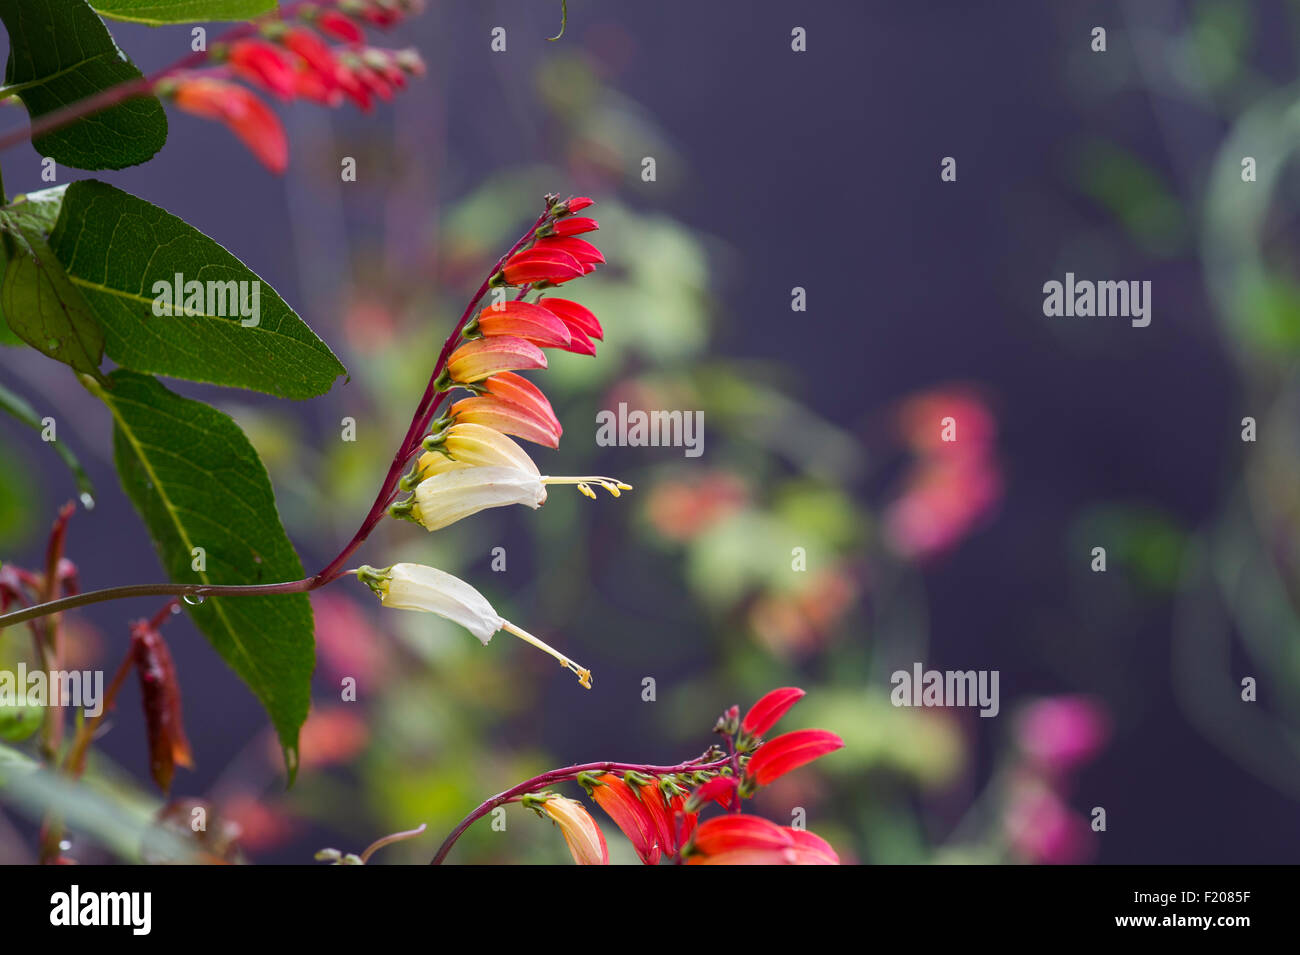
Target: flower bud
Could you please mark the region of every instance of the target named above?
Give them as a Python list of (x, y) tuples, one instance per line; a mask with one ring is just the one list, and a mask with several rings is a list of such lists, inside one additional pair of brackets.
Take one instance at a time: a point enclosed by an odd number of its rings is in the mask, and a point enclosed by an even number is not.
[(554, 794), (542, 804), (542, 811), (560, 828), (575, 862), (580, 865), (605, 865), (609, 863), (608, 850), (603, 834), (595, 821), (580, 802)]

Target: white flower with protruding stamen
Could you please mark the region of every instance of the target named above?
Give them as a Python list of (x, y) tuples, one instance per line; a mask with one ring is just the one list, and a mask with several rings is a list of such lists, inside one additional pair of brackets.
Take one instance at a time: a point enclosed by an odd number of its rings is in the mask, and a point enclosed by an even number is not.
[(410, 563), (400, 563), (384, 570), (363, 566), (356, 571), (358, 578), (379, 595), (385, 607), (433, 613), (460, 625), (470, 632), (486, 646), (497, 631), (505, 630), (557, 659), (561, 664), (575, 673), (584, 687), (589, 689), (591, 685), (591, 672), (578, 665), (539, 639), (499, 616), (484, 596), (469, 584), (450, 574), (432, 567)]

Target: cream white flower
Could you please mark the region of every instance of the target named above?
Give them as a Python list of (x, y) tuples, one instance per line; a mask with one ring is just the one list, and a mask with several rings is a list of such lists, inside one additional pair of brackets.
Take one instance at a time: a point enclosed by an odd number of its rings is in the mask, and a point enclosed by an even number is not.
[(572, 477), (557, 477), (541, 475), (534, 466), (528, 469), (501, 464), (488, 466), (455, 467), (434, 472), (416, 485), (410, 516), (431, 531), (440, 529), (463, 518), (488, 508), (520, 504), (536, 509), (547, 501), (547, 485), (558, 484), (576, 485), (581, 493), (592, 498), (596, 496), (590, 485), (594, 484), (604, 488), (617, 498), (623, 490), (630, 490), (631, 486), (619, 480), (600, 476)]
[(363, 566), (356, 571), (358, 578), (380, 596), (382, 605), (392, 608), (433, 613), (458, 624), (470, 632), (486, 646), (497, 631), (505, 630), (552, 656), (577, 675), (581, 684), (589, 689), (591, 685), (591, 672), (578, 665), (539, 639), (499, 616), (486, 598), (471, 585), (450, 574), (432, 567), (411, 563), (398, 563), (384, 570)]
[(415, 487), (415, 504), (411, 516), (430, 531), (438, 530), (484, 509), (520, 503), (536, 510), (546, 501), (547, 491), (538, 474), (503, 466), (463, 468), (445, 471), (423, 480)]

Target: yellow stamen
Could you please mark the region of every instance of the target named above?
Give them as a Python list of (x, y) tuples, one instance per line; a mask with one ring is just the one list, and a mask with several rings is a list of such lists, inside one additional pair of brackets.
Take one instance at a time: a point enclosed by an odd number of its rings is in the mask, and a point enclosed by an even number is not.
[(557, 659), (566, 668), (577, 674), (580, 685), (587, 689), (591, 689), (592, 680), (590, 671), (578, 665), (542, 641), (526, 631), (506, 621), (502, 621), (501, 625), (503, 629)]
[(581, 494), (595, 500), (597, 496), (590, 486), (591, 482), (597, 484), (617, 499), (623, 490), (633, 490), (632, 486), (620, 480), (602, 476), (564, 477), (542, 476), (541, 480), (543, 484), (566, 484), (575, 485)]

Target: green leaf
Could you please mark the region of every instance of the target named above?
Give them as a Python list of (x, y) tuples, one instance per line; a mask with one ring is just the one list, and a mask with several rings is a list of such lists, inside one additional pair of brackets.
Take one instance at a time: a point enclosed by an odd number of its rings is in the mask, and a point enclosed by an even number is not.
[[(126, 492), (144, 519), (169, 576), (177, 583), (224, 584), (266, 584), (303, 579), (303, 568), (281, 525), (268, 475), (248, 439), (229, 417), (207, 405), (174, 394), (151, 377), (120, 370), (109, 376), (108, 388), (86, 383), (108, 406), (113, 414), (115, 462)], [(298, 732), (308, 713), (314, 657), (313, 616), (307, 594), (210, 597), (198, 606), (185, 606), (224, 661), (246, 682), (266, 708), (279, 735), (291, 778), (297, 767)], [(202, 548), (207, 570), (195, 570), (198, 547)]]
[[(345, 369), (329, 348), (266, 283), (220, 245), (180, 219), (147, 202), (99, 181), (87, 180), (71, 184), (65, 194), (62, 211), (50, 242), (104, 329), (107, 355), (120, 365), (131, 370), (255, 390), (282, 397), (303, 399), (325, 393)], [(156, 314), (157, 282), (171, 288), (177, 276), (206, 286), (236, 282), (260, 290), (257, 323), (244, 326), (237, 307), (205, 299), (201, 307), (183, 309), (181, 314)]]
[[(27, 401), (0, 383), (0, 409), (8, 413), (18, 420), (39, 432), (43, 432), (44, 428), (42, 418)], [(93, 508), (94, 500), (94, 487), (75, 455), (60, 440), (53, 440), (53, 447), (73, 474), (84, 506)]]
[[(34, 121), (117, 85), (142, 79), (142, 74), (117, 46), (101, 20), (84, 0), (0, 0), (0, 17), (9, 33), (10, 51), (5, 74), (6, 92), (19, 95)], [(159, 99), (150, 95), (127, 100), (34, 139), (33, 145), (40, 153), (66, 165), (84, 169), (119, 169), (147, 161), (166, 143), (167, 119)]]
[(102, 15), (116, 19), (153, 25), (177, 23), (246, 20), (276, 9), (276, 0), (93, 0), (92, 6)]
[[(9, 327), (7, 322), (4, 318), (2, 308), (0, 308), (0, 345), (11, 346), (17, 346), (25, 344)], [(2, 276), (6, 261), (3, 245), (0, 245), (0, 276)]]
[(21, 203), (0, 210), (0, 256), (5, 260), (3, 278), (0, 282), (0, 310), (9, 329), (21, 339), (48, 356), (66, 364), (78, 371), (96, 376), (104, 350), (104, 335), (88, 304), (47, 242), (49, 207), (47, 203)]
[[(12, 206), (0, 210), (0, 214), (7, 212), (17, 215), (27, 214), (31, 218), (43, 225), (43, 233), (47, 236), (52, 230), (58, 214), (65, 185), (53, 189), (14, 198)], [(4, 318), (2, 306), (0, 308), (0, 345), (16, 346), (25, 344), (22, 339), (13, 332)], [(13, 242), (0, 242), (0, 280), (2, 278), (9, 259), (5, 248)]]

